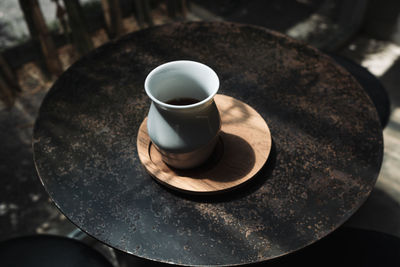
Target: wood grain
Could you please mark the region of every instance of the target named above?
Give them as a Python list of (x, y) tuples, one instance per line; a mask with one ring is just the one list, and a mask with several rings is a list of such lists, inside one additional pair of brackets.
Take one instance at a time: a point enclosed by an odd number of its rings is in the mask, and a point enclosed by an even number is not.
[(250, 179), (261, 169), (268, 159), (271, 147), (271, 137), (269, 129), (265, 121), (258, 112), (248, 105), (231, 97), (224, 95), (216, 95), (214, 99), (220, 113), (222, 124), (219, 141), (210, 159), (204, 165), (188, 170), (180, 170), (170, 167), (161, 160), (161, 155), (152, 144), (147, 132), (147, 117), (142, 123), (139, 129), (137, 144), (139, 157), (142, 163), (151, 176), (161, 183), (171, 188), (189, 193), (202, 194), (216, 193), (232, 189), (244, 183)]

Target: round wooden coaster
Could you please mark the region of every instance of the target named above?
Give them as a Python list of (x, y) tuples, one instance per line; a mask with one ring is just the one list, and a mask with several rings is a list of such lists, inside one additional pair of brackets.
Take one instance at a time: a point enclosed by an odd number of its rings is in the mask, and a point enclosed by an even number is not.
[(263, 166), (267, 160), (271, 147), (271, 137), (269, 129), (263, 118), (250, 106), (229, 96), (217, 94), (214, 99), (220, 113), (222, 124), (219, 141), (210, 159), (204, 165), (188, 170), (181, 170), (170, 167), (161, 160), (161, 155), (152, 144), (147, 132), (147, 117), (142, 123), (139, 129), (137, 140), (137, 145), (139, 157), (142, 163), (146, 169), (155, 179), (168, 187), (189, 193), (204, 194), (215, 193), (232, 189), (244, 183), (253, 177)]

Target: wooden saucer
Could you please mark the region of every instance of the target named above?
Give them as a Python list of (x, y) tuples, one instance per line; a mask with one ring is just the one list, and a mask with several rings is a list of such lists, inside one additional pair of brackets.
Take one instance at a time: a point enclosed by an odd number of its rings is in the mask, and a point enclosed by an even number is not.
[(218, 144), (209, 160), (201, 166), (188, 170), (181, 170), (170, 167), (161, 160), (161, 155), (152, 144), (147, 132), (147, 117), (142, 123), (139, 129), (137, 140), (138, 153), (140, 160), (148, 172), (153, 177), (159, 182), (171, 188), (189, 193), (202, 194), (216, 193), (234, 188), (244, 183), (252, 178), (263, 166), (267, 160), (271, 147), (271, 137), (269, 129), (263, 118), (250, 106), (229, 96), (217, 94), (214, 99), (220, 113), (222, 124), (221, 131)]

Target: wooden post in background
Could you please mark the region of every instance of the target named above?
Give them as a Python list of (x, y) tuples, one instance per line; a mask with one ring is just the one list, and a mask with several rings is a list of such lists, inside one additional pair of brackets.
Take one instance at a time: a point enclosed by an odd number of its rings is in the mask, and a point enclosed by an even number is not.
[(145, 21), (148, 25), (149, 26), (153, 26), (154, 24), (152, 19), (151, 10), (150, 1), (148, 0), (142, 0), (144, 13), (144, 17)]
[(15, 92), (21, 92), (21, 90), (18, 84), (18, 82), (17, 78), (14, 73), (12, 69), (1, 53), (0, 54), (0, 70), (4, 78), (9, 85), (13, 88)]
[(186, 0), (166, 0), (167, 4), (167, 8), (168, 16), (175, 19), (175, 18), (180, 17), (183, 19), (185, 19), (187, 15), (187, 4)]
[(113, 39), (120, 36), (124, 34), (123, 18), (119, 0), (101, 0), (101, 3), (106, 23), (107, 27), (107, 32), (109, 39)]
[(38, 2), (38, 0), (19, 0), (19, 3), (24, 15), (31, 36), (33, 40), (38, 40), (40, 44), (41, 49), (46, 65), (48, 71), (53, 74), (58, 76), (63, 72), (61, 63), (60, 62), (57, 51), (46, 24)]
[(68, 19), (73, 38), (73, 41), (76, 46), (78, 51), (82, 55), (87, 53), (94, 48), (91, 38), (89, 34), (86, 26), (87, 26), (83, 11), (80, 5), (79, 0), (63, 0), (64, 5), (66, 9), (68, 15)]
[(13, 104), (17, 95), (21, 90), (18, 84), (17, 78), (15, 76), (11, 68), (2, 55), (1, 53), (0, 56), (0, 97), (2, 101), (6, 104), (6, 106), (10, 108)]
[[(37, 32), (35, 24), (32, 13), (32, 5), (33, 5), (32, 1), (28, 0), (19, 0), (19, 4), (23, 12), (25, 21), (28, 27), (29, 32), (32, 39), (37, 39)], [(38, 4), (37, 1), (36, 4)]]
[(176, 0), (166, 0), (168, 16), (172, 18), (176, 18), (177, 14), (177, 4)]
[(187, 0), (180, 0), (180, 3), (181, 13), (183, 17), (183, 19), (186, 19), (188, 11), (188, 5)]
[(15, 99), (12, 89), (6, 82), (2, 73), (0, 71), (0, 98), (1, 102), (3, 102), (7, 108), (11, 108), (13, 106)]
[(70, 33), (67, 20), (66, 17), (66, 12), (65, 8), (60, 5), (59, 0), (52, 0), (56, 5), (56, 16), (58, 20), (61, 27), (62, 31), (68, 42), (69, 43), (71, 43), (70, 37)]
[(136, 18), (140, 28), (144, 28), (146, 22), (149, 26), (153, 26), (154, 25), (151, 14), (151, 9), (150, 5), (149, 0), (134, 0), (134, 6)]

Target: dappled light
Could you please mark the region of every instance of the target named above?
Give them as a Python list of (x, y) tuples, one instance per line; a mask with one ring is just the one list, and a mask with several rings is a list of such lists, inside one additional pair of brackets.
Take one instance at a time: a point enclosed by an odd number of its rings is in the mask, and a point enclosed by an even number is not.
[[(79, 240), (100, 251), (116, 267), (146, 264), (151, 260), (162, 266), (166, 263), (182, 265), (237, 265), (270, 261), (271, 266), (302, 261), (329, 246), (329, 242), (343, 241), (342, 226), (374, 230), (394, 236), (393, 245), (400, 236), (400, 4), (397, 0), (270, 0), (28, 0), (6, 1), (0, 3), (0, 242), (18, 236), (53, 234)], [(213, 154), (201, 166), (189, 169), (177, 169), (166, 164), (147, 134), (146, 121), (151, 101), (144, 91), (144, 80), (151, 70), (163, 63), (181, 59), (198, 61), (211, 67), (218, 75), (220, 86), (215, 99), (223, 123)], [(375, 234), (356, 231), (356, 237), (371, 236), (381, 242)]]

